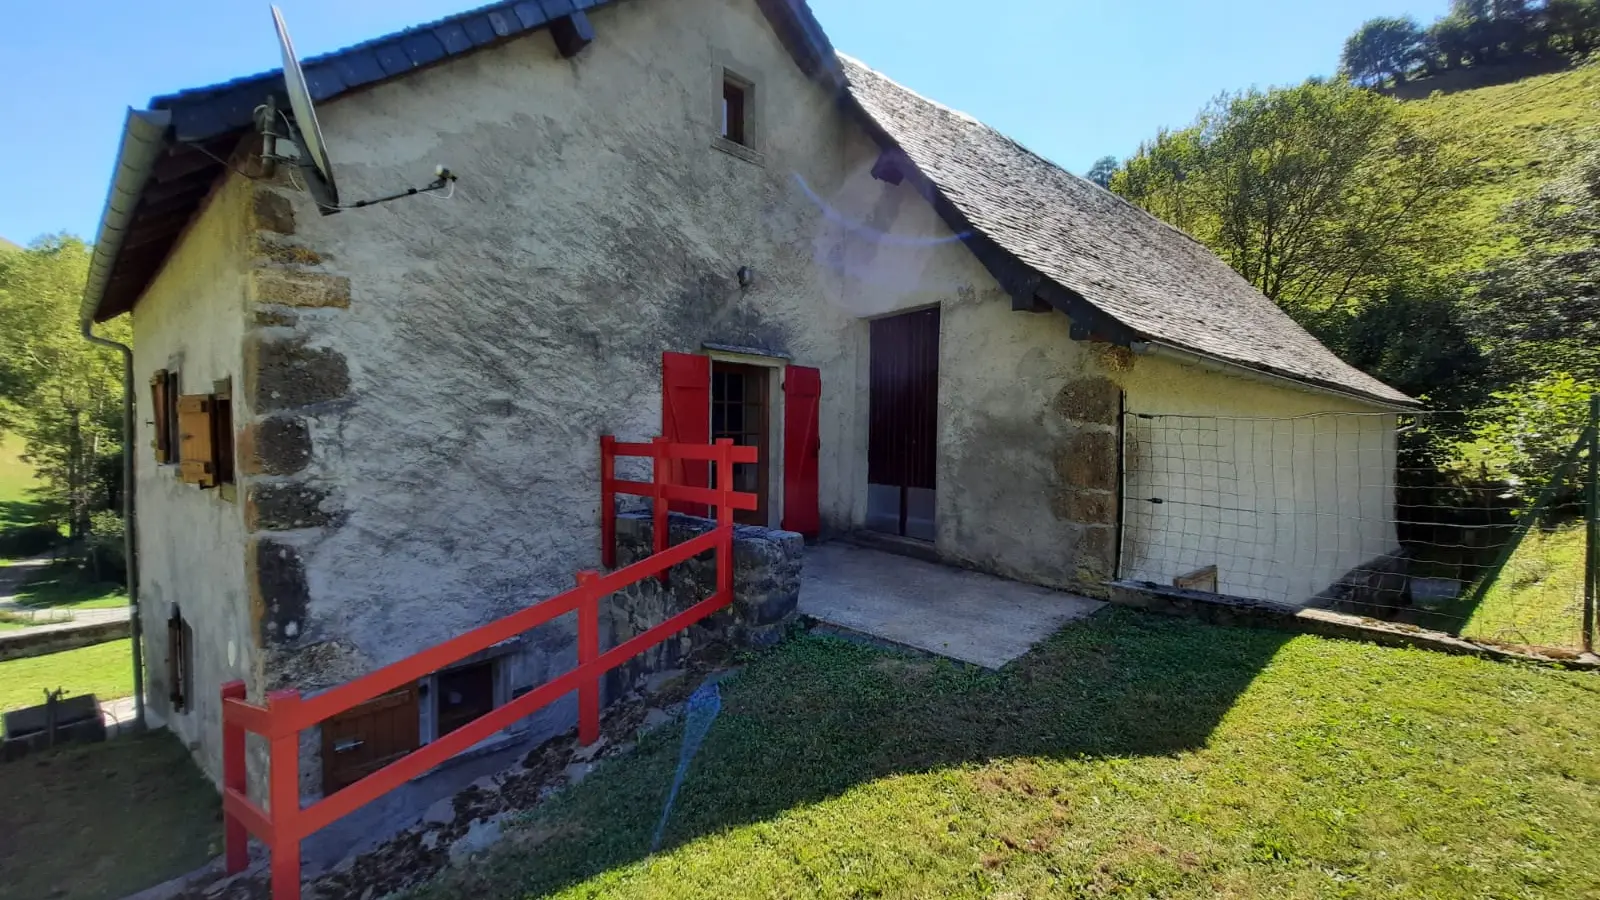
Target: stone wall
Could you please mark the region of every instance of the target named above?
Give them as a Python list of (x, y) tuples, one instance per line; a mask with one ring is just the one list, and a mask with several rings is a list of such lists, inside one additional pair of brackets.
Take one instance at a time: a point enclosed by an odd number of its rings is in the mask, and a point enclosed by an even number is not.
[(131, 626), (128, 618), (114, 621), (85, 623), (70, 623), (23, 628), (15, 631), (0, 632), (0, 662), (61, 652), (129, 637)]
[[(734, 604), (692, 628), (676, 640), (668, 640), (615, 672), (619, 684), (628, 684), (638, 674), (676, 667), (699, 643), (724, 642), (736, 649), (762, 648), (778, 643), (796, 618), (804, 549), (803, 537), (795, 533), (748, 526), (736, 526), (734, 542)], [(706, 553), (673, 568), (666, 583), (647, 578), (619, 594), (601, 612), (602, 650), (635, 636), (710, 597), (716, 588), (716, 553)], [(620, 567), (645, 559), (653, 552), (654, 522), (647, 513), (621, 514), (617, 524), (617, 562)], [(677, 545), (714, 529), (712, 520), (673, 513), (669, 519), (670, 544)]]

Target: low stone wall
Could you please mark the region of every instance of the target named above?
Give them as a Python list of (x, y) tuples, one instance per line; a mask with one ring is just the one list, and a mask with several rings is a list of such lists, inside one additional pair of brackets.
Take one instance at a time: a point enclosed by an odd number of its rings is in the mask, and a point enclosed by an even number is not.
[[(642, 674), (678, 667), (691, 650), (708, 643), (724, 642), (738, 649), (767, 647), (779, 642), (797, 614), (805, 542), (798, 533), (737, 525), (734, 540), (734, 604), (610, 673), (608, 685), (619, 695)], [(601, 609), (601, 650), (619, 644), (710, 597), (717, 586), (715, 553), (707, 552), (673, 568), (666, 584), (650, 578), (622, 591)], [(617, 523), (617, 564), (622, 567), (643, 560), (653, 553), (654, 522), (649, 513), (620, 514)], [(670, 542), (675, 545), (711, 531), (716, 525), (712, 520), (673, 513), (669, 519)]]
[(128, 637), (130, 633), (130, 622), (126, 619), (116, 621), (87, 623), (66, 623), (38, 626), (0, 634), (0, 662), (66, 651)]
[(1585, 670), (1600, 670), (1600, 658), (1592, 654), (1548, 655), (1466, 640), (1449, 634), (1322, 609), (1295, 607), (1287, 604), (1167, 587), (1148, 582), (1122, 581), (1111, 583), (1111, 603), (1174, 616), (1193, 618), (1217, 624), (1269, 627), (1336, 638), (1368, 641), (1389, 646), (1404, 646), (1455, 654), (1540, 663)]

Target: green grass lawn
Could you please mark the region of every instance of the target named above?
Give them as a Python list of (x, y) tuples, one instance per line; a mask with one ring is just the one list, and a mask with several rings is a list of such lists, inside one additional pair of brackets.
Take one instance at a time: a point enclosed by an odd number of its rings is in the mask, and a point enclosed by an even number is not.
[(1564, 140), (1600, 127), (1600, 63), (1583, 67), (1406, 103), (1404, 107), (1474, 159), (1483, 183), (1473, 188), (1459, 222), (1469, 241), (1451, 269), (1462, 271), (1477, 269), (1488, 258), (1507, 247), (1505, 227), (1498, 221), (1503, 205), (1515, 199), (1531, 196), (1541, 184), (1558, 171), (1562, 160), (1554, 150)]
[(1600, 897), (1600, 677), (1251, 629), (1212, 626), (1111, 609), (1067, 628), (1009, 670), (995, 674), (819, 637), (804, 637), (759, 657), (723, 690), (723, 709), (688, 772), (658, 855), (648, 852), (680, 752), (681, 726), (665, 728), (531, 814), (485, 859), (450, 872), (420, 895), (427, 898), (938, 897)]
[(0, 533), (12, 528), (37, 524), (38, 507), (32, 490), (39, 484), (32, 466), (19, 458), (23, 448), (22, 440), (17, 434), (0, 434)]
[[(44, 691), (65, 688), (69, 697), (93, 693), (102, 701), (132, 695), (133, 683), (130, 640), (123, 639), (64, 652), (0, 662), (0, 712), (42, 704)], [(4, 781), (5, 775), (0, 770), (0, 781)]]
[(166, 731), (144, 736), (32, 755), (0, 766), (0, 889), (0, 900), (112, 900), (186, 873), (220, 852), (220, 812), (216, 792), (195, 767), (181, 742)]
[(127, 605), (128, 599), (125, 588), (119, 584), (93, 581), (87, 574), (67, 565), (46, 567), (36, 576), (19, 587), (15, 596), (18, 603), (31, 608), (61, 610), (113, 608)]
[(1582, 647), (1582, 605), (1585, 531), (1580, 521), (1550, 532), (1534, 529), (1528, 533), (1460, 633), (1465, 636), (1525, 645), (1577, 649)]

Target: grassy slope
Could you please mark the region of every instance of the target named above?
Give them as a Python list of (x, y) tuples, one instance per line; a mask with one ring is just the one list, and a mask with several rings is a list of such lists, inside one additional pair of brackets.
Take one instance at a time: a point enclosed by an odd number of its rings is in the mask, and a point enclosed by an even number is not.
[(102, 701), (132, 695), (131, 640), (122, 639), (79, 649), (39, 656), (0, 662), (0, 712), (36, 705), (43, 702), (43, 690), (65, 688), (68, 697), (93, 693)]
[(1581, 521), (1548, 533), (1535, 529), (1527, 535), (1460, 633), (1466, 636), (1511, 643), (1560, 648), (1581, 648), (1584, 531)]
[(0, 531), (11, 525), (29, 524), (33, 521), (28, 509), (32, 504), (31, 490), (37, 483), (33, 468), (19, 458), (23, 448), (22, 439), (15, 434), (0, 434)]
[(537, 811), (487, 858), (452, 872), (423, 894), (431, 900), (536, 896), (672, 898), (709, 896), (858, 897), (1096, 896), (1159, 897), (1572, 897), (1600, 895), (1600, 678), (1266, 631), (1209, 626), (1113, 609), (1067, 628), (1005, 674), (987, 674), (821, 638), (804, 638), (760, 657), (723, 691), (723, 710), (688, 772), (659, 855), (646, 856), (680, 754), (680, 726), (645, 737), (632, 757), (613, 762)]
[(1459, 259), (1460, 270), (1473, 269), (1507, 245), (1505, 227), (1496, 220), (1507, 202), (1532, 195), (1560, 164), (1554, 153), (1562, 141), (1600, 126), (1600, 64), (1405, 103), (1404, 107), (1477, 160), (1484, 181), (1474, 188), (1459, 221), (1470, 242)]
[(0, 872), (0, 900), (111, 900), (157, 884), (196, 868), (220, 850), (220, 815), (217, 794), (194, 765), (182, 743), (167, 731), (144, 736), (38, 754), (5, 764), (0, 782)]

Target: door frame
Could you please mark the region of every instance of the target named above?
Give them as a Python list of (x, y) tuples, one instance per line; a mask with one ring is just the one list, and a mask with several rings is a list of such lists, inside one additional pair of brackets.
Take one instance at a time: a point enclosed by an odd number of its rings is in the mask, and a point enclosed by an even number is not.
[[(932, 311), (938, 314), (939, 328), (935, 351), (935, 399), (933, 421), (933, 498), (932, 523), (933, 537), (926, 543), (937, 544), (940, 513), (938, 484), (942, 483), (944, 406), (939, 400), (944, 394), (945, 368), (943, 354), (947, 322), (943, 301), (904, 307), (860, 318), (864, 326), (861, 333), (862, 349), (858, 371), (861, 379), (858, 400), (861, 419), (860, 446), (862, 465), (858, 486), (862, 505), (858, 527), (869, 530), (871, 521), (872, 387), (873, 358), (872, 349), (873, 322)], [(902, 509), (901, 532), (910, 517)], [(921, 538), (909, 537), (902, 533), (899, 538), (923, 542)]]
[(768, 416), (767, 431), (768, 460), (767, 465), (767, 528), (778, 529), (783, 519), (783, 461), (784, 445), (782, 428), (785, 421), (783, 382), (790, 359), (731, 350), (715, 349), (708, 347), (703, 350), (715, 366), (717, 362), (758, 367), (769, 370), (766, 387)]

